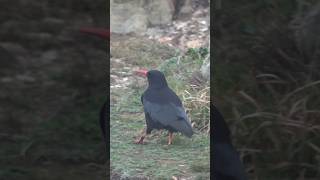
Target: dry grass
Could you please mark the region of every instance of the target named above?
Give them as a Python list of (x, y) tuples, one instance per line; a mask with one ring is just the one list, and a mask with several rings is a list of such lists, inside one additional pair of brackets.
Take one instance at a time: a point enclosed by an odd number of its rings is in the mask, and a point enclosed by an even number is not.
[[(265, 175), (271, 172), (280, 174), (286, 173), (292, 177), (296, 177), (302, 172), (304, 177), (314, 177), (319, 175), (320, 153), (319, 149), (320, 131), (320, 123), (317, 121), (320, 116), (319, 105), (313, 106), (314, 100), (311, 96), (315, 97), (319, 96), (320, 88), (315, 86), (319, 84), (319, 81), (308, 83), (289, 92), (279, 99), (275, 99), (275, 97), (270, 98), (275, 100), (272, 107), (266, 106), (260, 99), (247, 95), (245, 96), (251, 104), (251, 108), (252, 112), (240, 114), (242, 108), (249, 105), (244, 103), (233, 106), (233, 114), (235, 123), (232, 130), (234, 135), (241, 138), (237, 139), (238, 143), (244, 147), (242, 151), (244, 158), (251, 166), (255, 176)], [(275, 94), (276, 97), (281, 97), (281, 94)]]
[(209, 82), (204, 80), (199, 72), (201, 66), (205, 58), (209, 56), (208, 51), (201, 49), (191, 49), (184, 55), (175, 57), (167, 60), (161, 64), (159, 69), (163, 71), (166, 75), (168, 81), (171, 86), (177, 94), (181, 99), (183, 103), (188, 115), (191, 122), (196, 129), (201, 132), (208, 133), (210, 132), (210, 86)]
[(206, 132), (210, 133), (210, 86), (206, 85), (198, 89), (198, 91), (194, 88), (191, 86), (189, 90), (185, 90), (184, 94), (183, 95), (183, 101), (185, 105), (186, 110), (190, 112), (193, 115), (191, 120), (193, 124), (193, 127), (195, 127), (200, 131)]
[[(226, 4), (223, 10), (226, 17), (220, 19), (223, 21), (228, 19), (229, 25), (223, 25), (222, 38), (218, 37), (214, 45), (216, 49), (215, 59), (217, 60), (215, 66), (214, 94), (215, 102), (221, 109), (231, 129), (234, 143), (241, 152), (241, 156), (252, 179), (262, 180), (267, 179), (318, 179), (320, 175), (320, 120), (320, 98), (320, 73), (313, 68), (312, 64), (319, 62), (316, 58), (305, 56), (296, 43), (294, 34), (288, 26), (295, 15), (296, 9), (302, 4), (290, 1), (269, 1), (267, 2), (249, 2), (242, 4), (236, 3)], [(311, 7), (312, 1), (303, 1)], [(253, 14), (254, 10), (259, 10), (259, 15)]]

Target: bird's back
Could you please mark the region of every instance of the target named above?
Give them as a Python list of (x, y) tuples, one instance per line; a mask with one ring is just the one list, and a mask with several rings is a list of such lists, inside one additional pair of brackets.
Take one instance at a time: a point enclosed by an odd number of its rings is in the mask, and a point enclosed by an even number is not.
[(192, 128), (180, 99), (171, 89), (167, 87), (168, 88), (156, 89), (147, 89), (144, 93), (141, 99), (143, 104), (145, 113), (148, 114), (145, 116), (150, 118), (149, 121), (153, 121), (153, 124), (157, 124), (160, 123), (162, 127), (169, 130), (178, 131), (182, 133), (188, 137), (191, 137), (193, 133)]
[(181, 106), (182, 108), (182, 103), (180, 99), (173, 90), (172, 90), (168, 87), (164, 87), (166, 88), (157, 89), (147, 88), (145, 92), (143, 93), (143, 97), (149, 101), (153, 103), (161, 104), (165, 104), (172, 103), (176, 105), (177, 106)]

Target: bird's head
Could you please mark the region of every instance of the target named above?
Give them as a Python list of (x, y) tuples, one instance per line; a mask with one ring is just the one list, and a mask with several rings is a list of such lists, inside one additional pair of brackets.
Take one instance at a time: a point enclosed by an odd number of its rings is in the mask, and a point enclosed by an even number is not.
[(143, 77), (147, 77), (149, 86), (149, 88), (153, 88), (157, 89), (165, 87), (167, 87), (167, 83), (166, 79), (164, 75), (161, 71), (155, 70), (151, 70), (141, 69), (134, 72), (136, 73), (136, 74)]

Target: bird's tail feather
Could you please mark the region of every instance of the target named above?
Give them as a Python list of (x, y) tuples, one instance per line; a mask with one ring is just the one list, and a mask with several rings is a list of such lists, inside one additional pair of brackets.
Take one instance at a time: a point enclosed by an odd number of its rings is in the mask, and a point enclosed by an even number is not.
[(178, 124), (176, 124), (176, 127), (178, 127), (178, 129), (181, 133), (190, 138), (192, 137), (193, 133), (194, 133), (192, 128), (190, 124), (191, 123), (189, 123), (186, 121), (177, 121)]

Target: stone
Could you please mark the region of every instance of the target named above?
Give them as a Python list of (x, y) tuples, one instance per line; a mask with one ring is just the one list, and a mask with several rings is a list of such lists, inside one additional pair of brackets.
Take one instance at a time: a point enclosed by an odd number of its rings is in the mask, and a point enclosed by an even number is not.
[(145, 7), (148, 14), (148, 21), (149, 21), (151, 25), (163, 25), (170, 24), (172, 21), (173, 15), (175, 11), (175, 8), (173, 3), (172, 0), (160, 0), (162, 1), (156, 0), (149, 0), (146, 6)]
[(130, 3), (126, 4), (112, 4), (110, 8), (110, 28), (111, 32), (116, 33), (123, 34), (132, 33), (130, 32), (140, 33), (145, 32), (147, 28), (147, 23), (148, 23), (145, 11), (143, 8), (135, 5), (131, 5)]
[(172, 0), (130, 0), (132, 1), (124, 0), (112, 0), (110, 3), (110, 11), (111, 19), (110, 26), (111, 32), (115, 33), (124, 34), (132, 33), (142, 34), (146, 32), (149, 25), (151, 26), (162, 25), (166, 25), (172, 22), (173, 15), (175, 11), (175, 7)]

